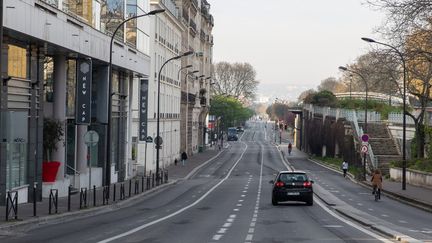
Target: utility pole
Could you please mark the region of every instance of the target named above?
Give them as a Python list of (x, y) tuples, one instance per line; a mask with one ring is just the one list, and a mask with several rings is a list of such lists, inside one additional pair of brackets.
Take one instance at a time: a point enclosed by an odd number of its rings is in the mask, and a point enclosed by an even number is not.
[(6, 147), (4, 141), (4, 135), (5, 137), (4, 128), (4, 124), (2, 123), (3, 119), (2, 117), (4, 114), (4, 107), (8, 104), (4, 102), (6, 94), (3, 93), (4, 88), (5, 84), (3, 74), (3, 65), (2, 60), (3, 54), (2, 56), (3, 50), (3, 0), (0, 0), (0, 80), (0, 137), (0, 205), (5, 205), (6, 201), (6, 156), (5, 151), (6, 153)]

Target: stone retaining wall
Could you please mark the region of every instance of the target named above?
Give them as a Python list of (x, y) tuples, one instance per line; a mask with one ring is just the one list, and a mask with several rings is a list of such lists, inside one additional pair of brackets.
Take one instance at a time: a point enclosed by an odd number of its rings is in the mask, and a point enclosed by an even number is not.
[[(408, 169), (406, 171), (406, 182), (409, 184), (423, 187), (432, 188), (432, 173), (430, 173), (419, 171)], [(390, 168), (390, 178), (395, 180), (397, 181), (401, 181), (402, 179), (402, 168)]]

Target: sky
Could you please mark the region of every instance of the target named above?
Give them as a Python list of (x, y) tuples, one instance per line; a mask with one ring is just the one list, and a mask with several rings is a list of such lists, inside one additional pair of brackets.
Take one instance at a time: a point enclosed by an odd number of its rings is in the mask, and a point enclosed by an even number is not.
[(364, 0), (207, 0), (211, 5), (210, 11), (216, 21), (213, 30), (214, 41), (213, 58), (214, 63), (221, 61), (236, 62), (248, 62), (254, 67), (257, 73), (257, 78), (260, 82), (258, 93), (262, 100), (267, 98), (270, 103), (276, 98), (295, 101), (301, 92), (311, 88), (316, 89), (321, 81), (329, 77), (338, 77), (342, 74), (338, 71), (339, 66), (351, 63), (359, 56), (370, 50), (371, 46), (359, 38), (364, 37), (370, 37), (379, 40), (380, 35), (375, 32), (383, 23), (385, 15), (363, 4)]

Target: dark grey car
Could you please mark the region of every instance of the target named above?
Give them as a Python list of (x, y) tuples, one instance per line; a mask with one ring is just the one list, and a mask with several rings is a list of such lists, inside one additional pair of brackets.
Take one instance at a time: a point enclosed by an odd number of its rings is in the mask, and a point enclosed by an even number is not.
[(279, 202), (290, 201), (299, 201), (306, 202), (307, 205), (312, 206), (313, 204), (313, 189), (312, 185), (314, 182), (310, 180), (305, 172), (299, 171), (280, 171), (277, 176), (275, 180), (269, 182), (273, 184), (272, 197), (272, 204), (277, 206)]

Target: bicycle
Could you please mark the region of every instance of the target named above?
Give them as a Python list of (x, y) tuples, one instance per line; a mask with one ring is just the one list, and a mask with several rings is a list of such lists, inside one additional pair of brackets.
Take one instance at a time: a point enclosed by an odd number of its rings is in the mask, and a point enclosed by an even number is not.
[(380, 189), (375, 186), (374, 185), (373, 192), (373, 193), (375, 197), (375, 201), (376, 201), (380, 200), (381, 194), (381, 189)]

